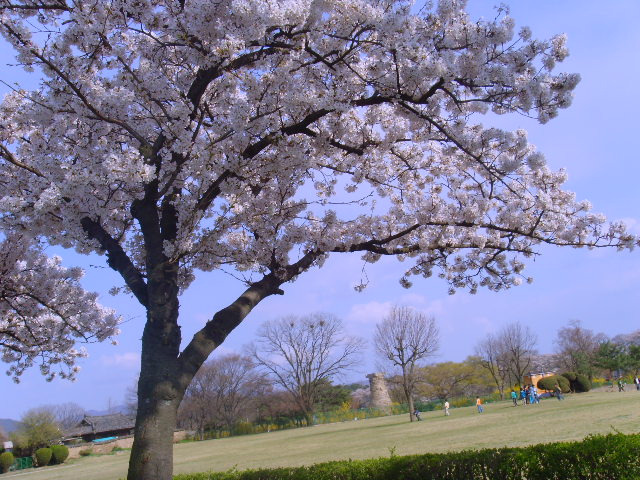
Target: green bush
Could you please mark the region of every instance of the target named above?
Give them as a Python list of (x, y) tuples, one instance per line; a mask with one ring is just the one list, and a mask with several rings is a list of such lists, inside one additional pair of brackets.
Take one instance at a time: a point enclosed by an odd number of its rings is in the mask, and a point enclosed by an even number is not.
[(256, 470), (183, 474), (175, 476), (174, 480), (398, 480), (481, 480), (490, 479), (513, 480), (547, 480), (552, 479), (575, 480), (582, 479), (605, 480), (627, 480), (640, 477), (640, 464), (637, 460), (637, 452), (640, 447), (640, 434), (611, 434), (604, 436), (591, 436), (580, 442), (566, 442), (518, 448), (487, 449), (476, 451), (465, 451), (453, 453), (398, 456), (359, 461), (336, 461), (309, 466)]
[(574, 391), (579, 393), (582, 392), (588, 392), (592, 387), (591, 381), (589, 380), (588, 376), (581, 374), (577, 374), (576, 377)]
[(0, 454), (0, 470), (3, 474), (9, 471), (10, 467), (14, 464), (15, 460), (14, 455), (10, 452), (4, 452)]
[(563, 376), (559, 375), (553, 375), (551, 376), (543, 378), (538, 381), (537, 386), (540, 389), (551, 391), (555, 390), (556, 385), (558, 385), (563, 393), (571, 392), (569, 380)]
[(561, 374), (569, 381), (571, 391), (578, 393), (587, 392), (591, 389), (591, 382), (587, 376), (583, 374), (572, 372), (566, 372)]
[(63, 445), (55, 445), (51, 447), (53, 459), (54, 463), (58, 464), (62, 464), (68, 458), (69, 454), (69, 450), (67, 446)]
[(37, 466), (42, 467), (46, 466), (50, 463), (52, 456), (52, 452), (51, 448), (40, 448), (35, 451), (35, 454)]
[(83, 457), (92, 455), (93, 452), (91, 448), (89, 448), (81, 450), (78, 452), (80, 456), (84, 456)]

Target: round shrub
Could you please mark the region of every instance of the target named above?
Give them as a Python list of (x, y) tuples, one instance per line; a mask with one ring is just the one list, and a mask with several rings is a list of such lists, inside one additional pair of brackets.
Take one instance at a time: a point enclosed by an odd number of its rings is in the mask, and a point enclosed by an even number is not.
[(87, 448), (79, 451), (79, 455), (85, 457), (83, 456), (88, 456), (92, 455), (93, 452), (91, 448)]
[(566, 372), (561, 375), (569, 381), (571, 391), (578, 393), (586, 392), (591, 389), (591, 383), (587, 376), (579, 373), (571, 372)]
[(574, 391), (579, 392), (588, 392), (592, 387), (591, 381), (589, 379), (586, 375), (581, 374), (577, 374), (576, 376), (575, 385)]
[(63, 445), (55, 445), (51, 447), (54, 463), (58, 464), (62, 464), (68, 458), (69, 454), (69, 450), (67, 446)]
[(537, 386), (539, 389), (551, 391), (555, 390), (556, 385), (558, 385), (563, 393), (566, 393), (570, 391), (570, 384), (568, 379), (563, 376), (559, 375), (554, 375), (542, 378), (538, 381)]
[(8, 472), (11, 467), (14, 463), (15, 459), (12, 453), (10, 452), (4, 452), (0, 454), (0, 472), (4, 473)]
[(41, 448), (35, 451), (36, 462), (39, 467), (47, 466), (50, 462), (52, 457), (52, 452), (51, 448)]

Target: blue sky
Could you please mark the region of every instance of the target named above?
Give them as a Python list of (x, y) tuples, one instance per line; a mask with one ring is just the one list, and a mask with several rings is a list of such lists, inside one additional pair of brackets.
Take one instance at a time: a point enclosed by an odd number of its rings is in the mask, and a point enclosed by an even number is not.
[[(285, 295), (265, 300), (213, 355), (243, 349), (263, 321), (283, 315), (319, 311), (331, 312), (344, 319), (348, 332), (371, 340), (373, 327), (394, 303), (406, 304), (435, 316), (441, 328), (441, 347), (436, 361), (465, 359), (482, 337), (513, 321), (523, 321), (536, 333), (540, 352), (553, 352), (556, 330), (572, 319), (580, 319), (585, 327), (610, 335), (639, 330), (640, 249), (631, 253), (544, 248), (541, 256), (528, 263), (525, 273), (535, 281), (499, 294), (483, 290), (474, 296), (461, 292), (448, 296), (447, 285), (437, 279), (417, 280), (409, 291), (401, 288), (398, 282), (404, 266), (389, 258), (366, 268), (370, 286), (360, 294), (352, 288), (361, 281), (362, 261), (356, 256), (337, 256), (329, 259), (321, 270), (313, 270), (285, 288)], [(637, 118), (640, 107), (636, 85), (640, 76), (640, 31), (637, 27), (640, 5), (636, 0), (617, 0), (613, 2), (566, 0), (508, 0), (517, 26), (529, 25), (537, 38), (545, 38), (557, 33), (567, 33), (571, 55), (558, 70), (581, 73), (582, 80), (577, 88), (573, 105), (543, 127), (524, 117), (499, 118), (501, 128), (526, 128), (531, 141), (543, 152), (552, 168), (565, 167), (569, 173), (567, 188), (593, 203), (595, 211), (603, 212), (611, 219), (625, 219), (634, 233), (640, 234), (640, 161)], [(67, 265), (82, 265), (87, 273), (83, 283), (89, 289), (101, 292), (101, 302), (119, 310), (125, 319), (118, 345), (87, 345), (91, 357), (81, 362), (82, 370), (76, 382), (58, 380), (48, 383), (34, 370), (25, 375), (18, 386), (8, 377), (0, 376), (0, 418), (19, 418), (26, 409), (43, 404), (74, 401), (89, 409), (106, 409), (108, 405), (122, 403), (126, 388), (133, 383), (137, 373), (144, 312), (133, 300), (124, 296), (112, 297), (105, 292), (119, 280), (105, 265), (103, 257), (81, 258), (72, 253), (52, 249), (50, 253), (60, 254)], [(186, 342), (218, 308), (225, 306), (244, 289), (240, 283), (222, 272), (203, 274), (181, 299), (181, 322)], [(10, 61), (6, 48), (0, 48), (0, 79), (10, 83), (18, 80), (24, 88), (34, 86), (34, 80), (3, 66)], [(348, 375), (347, 380), (366, 380), (365, 375), (375, 369), (374, 351), (369, 347), (360, 368)], [(493, 17), (492, 1), (469, 0), (471, 16)]]

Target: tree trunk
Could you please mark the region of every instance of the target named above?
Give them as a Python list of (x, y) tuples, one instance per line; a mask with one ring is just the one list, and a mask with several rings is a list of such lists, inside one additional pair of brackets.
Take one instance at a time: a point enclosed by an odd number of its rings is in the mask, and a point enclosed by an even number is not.
[(134, 441), (129, 465), (128, 480), (171, 480), (173, 469), (173, 434), (177, 420), (177, 411), (186, 388), (178, 382), (180, 375), (177, 359), (176, 349), (172, 342), (158, 342), (153, 322), (147, 322), (143, 339), (141, 371), (138, 386), (138, 405)]
[(175, 277), (165, 271), (160, 267), (149, 278), (149, 304), (147, 308), (147, 320), (142, 339), (141, 369), (138, 385), (138, 406), (134, 440), (129, 465), (128, 480), (171, 480), (173, 475), (173, 434), (177, 421), (177, 411), (190, 380), (186, 378), (180, 367), (178, 358), (181, 339), (180, 328), (177, 323), (179, 307)]
[(414, 411), (414, 404), (413, 397), (410, 393), (408, 396), (408, 402), (410, 417), (410, 421), (413, 422), (415, 418)]
[(412, 385), (413, 385), (411, 376), (413, 375), (412, 367), (408, 373), (407, 370), (407, 366), (403, 364), (402, 368), (403, 380), (403, 389), (408, 406), (409, 410), (410, 422), (413, 422), (415, 418), (414, 411), (413, 392)]
[[(165, 395), (143, 399), (148, 395), (141, 395), (142, 402), (139, 402), (138, 414), (136, 419), (135, 436), (129, 464), (128, 480), (171, 480), (173, 476), (173, 434), (176, 423), (177, 411), (179, 403), (178, 396), (174, 395), (174, 399), (168, 399)], [(167, 385), (158, 385), (153, 389), (161, 391), (167, 389)]]

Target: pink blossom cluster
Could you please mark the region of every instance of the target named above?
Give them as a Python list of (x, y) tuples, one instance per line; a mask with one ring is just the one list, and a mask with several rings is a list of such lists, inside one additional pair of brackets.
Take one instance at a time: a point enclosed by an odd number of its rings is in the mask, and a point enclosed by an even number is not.
[(56, 376), (73, 379), (79, 368), (76, 364), (77, 359), (86, 356), (84, 348), (76, 349), (74, 345), (78, 341), (84, 342), (103, 341), (118, 334), (119, 317), (111, 310), (103, 307), (96, 302), (97, 295), (84, 291), (79, 282), (82, 272), (79, 268), (63, 268), (58, 257), (47, 257), (39, 246), (30, 244), (28, 239), (11, 236), (0, 243), (0, 358), (11, 365), (7, 373), (16, 381), (26, 368), (38, 364), (42, 373), (50, 380)]

